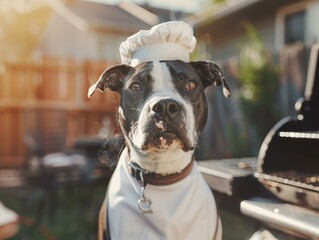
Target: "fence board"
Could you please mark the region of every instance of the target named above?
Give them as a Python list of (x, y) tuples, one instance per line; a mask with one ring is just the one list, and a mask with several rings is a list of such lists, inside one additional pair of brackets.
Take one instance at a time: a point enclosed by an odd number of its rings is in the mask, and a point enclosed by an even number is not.
[[(46, 141), (55, 145), (57, 151), (62, 148), (72, 147), (77, 138), (90, 137), (96, 137), (99, 133), (100, 129), (103, 125), (104, 120), (110, 118), (112, 123), (110, 132), (117, 131), (114, 114), (117, 108), (119, 100), (119, 96), (115, 93), (107, 91), (105, 94), (97, 94), (91, 99), (87, 99), (87, 91), (90, 85), (94, 83), (105, 69), (112, 64), (104, 61), (95, 62), (91, 61), (77, 62), (72, 59), (61, 59), (44, 57), (43, 61), (35, 63), (23, 62), (7, 62), (1, 63), (0, 80), (0, 167), (22, 167), (27, 161), (30, 144), (33, 140), (42, 143)], [(32, 140), (30, 137), (32, 134), (37, 137)], [(43, 148), (43, 151), (49, 152), (52, 150)]]

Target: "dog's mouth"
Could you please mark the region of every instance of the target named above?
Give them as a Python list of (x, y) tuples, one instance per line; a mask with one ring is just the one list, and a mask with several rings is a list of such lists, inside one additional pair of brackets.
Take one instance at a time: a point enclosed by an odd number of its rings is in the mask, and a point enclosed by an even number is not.
[(155, 149), (159, 151), (168, 151), (174, 149), (181, 149), (184, 151), (189, 151), (194, 149), (193, 145), (188, 138), (187, 138), (185, 133), (181, 131), (177, 131), (168, 130), (164, 131), (153, 131), (152, 133), (148, 134), (144, 143), (141, 150), (146, 151), (151, 149)]
[[(132, 123), (129, 136), (133, 145), (140, 151), (145, 153), (170, 151), (181, 150), (185, 152), (194, 150), (197, 140), (196, 130), (194, 126), (195, 122), (192, 121), (191, 112), (188, 117), (186, 110), (184, 108), (177, 113), (163, 114), (156, 113), (154, 112), (146, 111), (141, 114), (137, 121)], [(145, 109), (150, 109), (149, 105), (146, 105)]]

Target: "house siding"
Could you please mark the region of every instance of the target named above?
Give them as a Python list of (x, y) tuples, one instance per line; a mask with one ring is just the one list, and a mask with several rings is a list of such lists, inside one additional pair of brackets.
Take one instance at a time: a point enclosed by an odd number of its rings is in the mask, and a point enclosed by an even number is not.
[[(199, 59), (206, 58), (210, 59), (221, 65), (232, 90), (232, 97), (226, 100), (217, 89), (211, 88), (207, 90), (207, 94), (210, 106), (210, 113), (207, 125), (201, 137), (199, 159), (212, 159), (235, 157), (244, 157), (258, 154), (262, 139), (257, 137), (256, 128), (258, 121), (249, 123), (241, 105), (242, 84), (239, 80), (240, 49), (248, 43), (248, 37), (242, 25), (242, 21), (248, 21), (255, 27), (265, 47), (271, 55), (273, 63), (277, 65), (280, 71), (278, 81), (277, 98), (273, 99), (278, 105), (278, 117), (277, 121), (288, 115), (296, 115), (294, 105), (298, 98), (302, 97), (306, 78), (306, 71), (308, 60), (309, 47), (318, 40), (318, 29), (316, 25), (319, 20), (319, 1), (286, 1), (282, 0), (273, 5), (268, 1), (264, 1), (259, 5), (232, 14), (209, 21), (203, 21), (202, 24), (195, 25), (195, 32), (199, 41)], [(283, 18), (287, 10), (294, 10), (295, 6), (306, 11), (305, 42), (290, 46), (285, 46), (282, 41), (284, 32), (280, 22)], [(265, 119), (265, 124), (273, 126), (276, 122)]]
[[(279, 1), (275, 4), (265, 4), (270, 2), (268, 1), (261, 1), (262, 5), (250, 6), (249, 9), (243, 9), (242, 12), (237, 12), (219, 19), (220, 18), (215, 19), (209, 15), (213, 19), (209, 21), (204, 21), (200, 24), (195, 25), (195, 33), (201, 45), (205, 44), (205, 51), (209, 49), (209, 55), (216, 61), (224, 61), (231, 57), (239, 55), (241, 48), (247, 40), (246, 34), (244, 29), (241, 24), (246, 21), (250, 22), (257, 30), (266, 48), (271, 52), (279, 52), (284, 44), (283, 40), (284, 36), (283, 21), (285, 14), (294, 12), (300, 10), (305, 10), (306, 14), (305, 25), (305, 45), (309, 47), (310, 46), (318, 41), (319, 31), (318, 33), (319, 11), (319, 2), (315, 0), (309, 1), (284, 1), (286, 0)], [(202, 51), (202, 55), (207, 55), (208, 54)], [(209, 37), (209, 41), (207, 41), (207, 36)]]
[(87, 59), (94, 60), (106, 60), (119, 62), (120, 59), (118, 51), (119, 44), (127, 37), (124, 35), (120, 35), (104, 32), (94, 32), (90, 30), (84, 31), (79, 30), (67, 21), (58, 15), (54, 15), (51, 19), (36, 52), (40, 52), (41, 54), (56, 57), (67, 58), (71, 57), (79, 61)]
[[(224, 42), (217, 46), (218, 45), (210, 45), (208, 48), (214, 61), (220, 61), (222, 62), (232, 57), (237, 56), (240, 54), (240, 50), (245, 43), (246, 43), (248, 39), (247, 36), (242, 35), (236, 38), (227, 39), (226, 38)], [(271, 26), (264, 25), (258, 32), (260, 35), (267, 49), (272, 49), (274, 45), (275, 41), (275, 29)]]

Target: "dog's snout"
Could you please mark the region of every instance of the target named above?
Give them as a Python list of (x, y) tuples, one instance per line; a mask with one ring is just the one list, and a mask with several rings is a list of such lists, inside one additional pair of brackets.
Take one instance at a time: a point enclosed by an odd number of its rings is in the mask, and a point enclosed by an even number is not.
[(171, 99), (166, 99), (158, 102), (152, 107), (153, 112), (161, 116), (171, 116), (171, 117), (175, 116), (175, 114), (179, 112), (181, 108), (179, 104), (175, 100)]

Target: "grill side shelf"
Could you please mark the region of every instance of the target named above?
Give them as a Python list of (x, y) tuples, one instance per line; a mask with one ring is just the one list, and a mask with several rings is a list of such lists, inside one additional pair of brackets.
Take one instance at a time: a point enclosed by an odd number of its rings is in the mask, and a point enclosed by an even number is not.
[(287, 230), (295, 233), (301, 236), (311, 239), (319, 239), (319, 213), (311, 210), (300, 207), (263, 198), (254, 198), (248, 200), (242, 201), (240, 207), (242, 213), (246, 215), (272, 225), (282, 230), (287, 231)]

